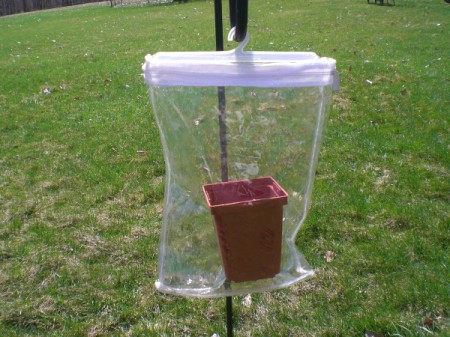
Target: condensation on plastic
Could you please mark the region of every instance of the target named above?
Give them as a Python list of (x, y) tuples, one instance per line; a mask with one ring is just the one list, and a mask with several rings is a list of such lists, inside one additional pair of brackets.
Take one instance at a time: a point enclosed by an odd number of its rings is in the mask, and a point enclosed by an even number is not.
[[(256, 53), (245, 52), (241, 50), (229, 52), (199, 53), (162, 53), (146, 57), (145, 78), (150, 87), (150, 95), (164, 150), (166, 172), (163, 223), (159, 254), (159, 276), (155, 286), (161, 291), (181, 295), (201, 297), (228, 296), (282, 288), (313, 276), (314, 272), (295, 245), (295, 238), (306, 216), (310, 202), (315, 170), (324, 126), (328, 114), (336, 71), (334, 59), (323, 60), (311, 53)], [(223, 269), (212, 217), (202, 190), (202, 185), (221, 181), (221, 163), (219, 135), (218, 86), (225, 86), (228, 165), (229, 181), (272, 176), (288, 194), (288, 204), (283, 207), (281, 272), (271, 278), (247, 282), (227, 282)], [(266, 65), (272, 70), (262, 77), (265, 85), (248, 85)], [(299, 71), (289, 73), (291, 84), (286, 86), (280, 77), (290, 65)], [(322, 68), (313, 77), (307, 70), (304, 78), (303, 70)], [(212, 77), (210, 70), (219, 65), (221, 70)], [(203, 78), (202, 86), (190, 77)]]

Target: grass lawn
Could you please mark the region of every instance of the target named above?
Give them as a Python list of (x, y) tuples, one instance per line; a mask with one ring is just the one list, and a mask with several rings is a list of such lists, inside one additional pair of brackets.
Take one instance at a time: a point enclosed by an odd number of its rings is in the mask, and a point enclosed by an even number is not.
[[(164, 181), (164, 162), (158, 133), (140, 68), (145, 54), (160, 51), (214, 50), (213, 1), (193, 0), (183, 4), (110, 8), (108, 4), (76, 7), (0, 18), (0, 336), (210, 336), (214, 333), (225, 336), (224, 301), (183, 298), (157, 293), (155, 288)], [(315, 278), (283, 290), (235, 297), (235, 336), (362, 336), (370, 330), (384, 336), (449, 336), (449, 166), (449, 40), (450, 6), (443, 0), (397, 0), (395, 6), (368, 5), (366, 1), (286, 0), (253, 0), (249, 9), (250, 48), (255, 50), (310, 51), (336, 59), (341, 77), (341, 91), (335, 95), (318, 167), (311, 211), (299, 234), (297, 245), (318, 274)], [(227, 50), (237, 46), (229, 42)]]

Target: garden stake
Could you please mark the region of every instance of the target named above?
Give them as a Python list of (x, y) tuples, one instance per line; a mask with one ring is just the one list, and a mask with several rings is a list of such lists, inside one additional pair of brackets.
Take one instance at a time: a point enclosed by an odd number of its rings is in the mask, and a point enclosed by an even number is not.
[[(221, 167), (221, 180), (224, 182), (228, 181), (227, 145), (226, 134), (226, 116), (225, 105), (226, 107), (225, 91), (225, 87), (218, 87), (218, 100), (220, 145)], [(216, 46), (216, 51), (224, 51), (223, 40), (223, 31), (222, 8), (221, 0), (215, 0), (214, 4), (215, 14), (215, 24)], [(226, 315), (227, 337), (233, 337), (232, 302), (232, 296), (226, 296)], [(226, 286), (229, 287), (229, 282), (226, 282)]]
[[(228, 181), (228, 167), (226, 129), (226, 106), (225, 87), (218, 87), (218, 100), (219, 122), (220, 153), (221, 161), (221, 179), (224, 183)], [(230, 18), (231, 27), (235, 27), (234, 41), (241, 42), (245, 37), (247, 32), (248, 12), (248, 0), (229, 0)], [(214, 4), (215, 14), (216, 51), (224, 51), (223, 40), (223, 31), (222, 8), (221, 0), (215, 0)], [(227, 295), (226, 300), (227, 326), (227, 337), (233, 337), (232, 302), (232, 297)], [(226, 280), (225, 287), (230, 288), (230, 282)]]

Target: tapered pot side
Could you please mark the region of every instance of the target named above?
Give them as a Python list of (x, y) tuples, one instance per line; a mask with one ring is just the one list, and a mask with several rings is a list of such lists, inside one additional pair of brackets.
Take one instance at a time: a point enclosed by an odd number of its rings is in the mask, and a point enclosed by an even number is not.
[(239, 282), (252, 281), (273, 277), (280, 272), (283, 212), (283, 206), (287, 204), (287, 192), (271, 177), (263, 177), (250, 180), (240, 180), (203, 185), (203, 190), (214, 221), (223, 267), (228, 281)]

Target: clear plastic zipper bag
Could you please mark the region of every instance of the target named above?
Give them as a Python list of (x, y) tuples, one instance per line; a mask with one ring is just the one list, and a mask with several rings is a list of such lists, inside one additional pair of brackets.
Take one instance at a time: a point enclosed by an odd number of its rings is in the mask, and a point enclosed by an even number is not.
[(149, 86), (153, 110), (160, 132), (166, 166), (164, 210), (159, 256), (159, 273), (156, 287), (163, 292), (189, 296), (204, 297), (228, 296), (281, 288), (311, 277), (314, 272), (295, 245), (295, 238), (306, 216), (310, 203), (314, 177), (324, 126), (328, 116), (332, 92), (338, 83), (335, 60), (307, 52), (247, 52), (243, 50), (248, 40), (248, 36), (236, 50), (222, 52), (201, 52), (159, 53), (147, 56), (143, 67), (145, 79)]

